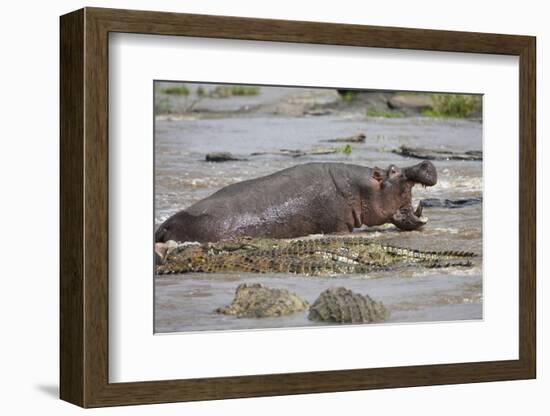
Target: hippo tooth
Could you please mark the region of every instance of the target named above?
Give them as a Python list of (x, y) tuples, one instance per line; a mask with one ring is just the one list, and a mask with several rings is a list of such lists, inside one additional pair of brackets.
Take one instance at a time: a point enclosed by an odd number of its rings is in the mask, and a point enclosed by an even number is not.
[(422, 216), (423, 206), (422, 202), (421, 200), (418, 204), (417, 208), (415, 212), (415, 216), (420, 217)]

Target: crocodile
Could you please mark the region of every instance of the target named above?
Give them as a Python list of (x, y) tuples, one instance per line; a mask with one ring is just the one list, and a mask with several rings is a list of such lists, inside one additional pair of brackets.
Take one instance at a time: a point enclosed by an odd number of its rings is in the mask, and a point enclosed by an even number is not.
[(320, 321), (342, 323), (366, 323), (379, 322), (384, 320), (388, 317), (389, 312), (382, 302), (374, 300), (368, 295), (363, 295), (342, 287), (337, 288), (330, 288), (321, 293), (309, 309), (308, 319), (314, 321)]
[(236, 289), (234, 298), (231, 304), (216, 309), (217, 313), (229, 315), (233, 315), (239, 318), (245, 317), (250, 318), (277, 317), (305, 311), (309, 306), (308, 302), (286, 289), (270, 288), (258, 283), (242, 283)]
[(278, 273), (287, 273), (314, 276), (349, 274), (365, 274), (378, 270), (387, 270), (413, 266), (428, 268), (457, 267), (469, 267), (473, 265), (471, 259), (477, 255), (472, 252), (455, 250), (441, 251), (421, 250), (375, 242), (368, 238), (347, 236), (324, 236), (317, 238), (275, 239), (238, 238), (212, 243), (187, 243), (176, 246), (168, 253), (164, 262), (156, 267), (156, 274), (176, 274), (193, 272), (214, 273), (223, 272)]

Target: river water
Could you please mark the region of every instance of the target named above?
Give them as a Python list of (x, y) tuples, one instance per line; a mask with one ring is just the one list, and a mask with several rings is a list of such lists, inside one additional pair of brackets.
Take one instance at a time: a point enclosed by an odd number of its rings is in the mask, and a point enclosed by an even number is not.
[[(258, 96), (205, 100), (195, 107), (198, 112), (175, 116), (157, 116), (155, 123), (155, 225), (159, 224), (171, 215), (229, 184), (269, 174), (294, 165), (315, 161), (340, 162), (383, 167), (393, 163), (400, 167), (416, 164), (420, 161), (390, 152), (402, 145), (435, 148), (443, 147), (459, 151), (482, 150), (482, 123), (478, 120), (418, 117), (386, 118), (367, 117), (364, 107), (350, 108), (343, 111), (318, 112), (315, 116), (303, 111), (303, 103), (329, 102), (338, 98), (331, 90), (275, 89), (263, 87)], [(358, 230), (363, 236), (395, 245), (421, 249), (474, 251), (478, 255), (472, 268), (456, 268), (428, 270), (378, 271), (365, 276), (325, 277), (310, 277), (281, 274), (187, 274), (155, 277), (155, 333), (206, 330), (237, 330), (257, 328), (303, 327), (325, 324), (308, 322), (306, 312), (278, 318), (246, 319), (216, 314), (214, 310), (231, 302), (236, 287), (243, 282), (258, 282), (270, 287), (286, 288), (312, 303), (323, 290), (329, 287), (342, 286), (383, 301), (390, 311), (389, 323), (482, 319), (482, 203), (457, 208), (423, 208), (430, 222), (420, 231), (403, 232), (390, 225)], [(412, 204), (423, 198), (457, 199), (482, 197), (482, 161), (434, 161), (439, 175), (438, 185), (430, 188), (414, 187)], [(250, 156), (251, 153), (282, 149), (307, 149), (339, 145), (325, 140), (365, 133), (368, 139), (363, 143), (353, 143), (351, 154), (338, 153), (327, 155), (294, 157), (270, 155)], [(214, 151), (230, 152), (247, 160), (221, 163), (205, 162), (205, 154)]]

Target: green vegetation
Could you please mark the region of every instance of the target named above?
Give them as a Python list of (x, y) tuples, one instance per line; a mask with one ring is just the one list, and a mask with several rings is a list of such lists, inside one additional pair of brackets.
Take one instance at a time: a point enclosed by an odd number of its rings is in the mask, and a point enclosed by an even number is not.
[(441, 117), (464, 118), (469, 116), (481, 108), (481, 97), (477, 95), (453, 94), (433, 94), (431, 95), (433, 102), (433, 108), (422, 112), (422, 115), (430, 117)]
[(224, 86), (218, 87), (213, 91), (212, 95), (219, 98), (225, 98), (233, 96), (249, 96), (258, 95), (260, 90), (259, 87), (254, 86), (234, 85), (232, 86)]
[(351, 101), (357, 96), (358, 92), (359, 91), (353, 90), (337, 90), (340, 97), (343, 101)]
[(193, 90), (183, 84), (175, 84), (155, 89), (155, 114), (180, 114), (192, 112), (196, 105), (206, 98), (223, 98), (235, 96), (249, 96), (259, 94), (260, 87), (239, 85), (227, 86), (219, 86), (213, 89), (208, 87), (200, 86)]
[(258, 95), (259, 93), (259, 88), (254, 86), (232, 86), (230, 89), (232, 95), (241, 96), (245, 96)]
[(173, 112), (172, 104), (168, 98), (161, 98), (161, 99), (155, 101), (155, 114), (169, 114)]
[(384, 111), (373, 109), (369, 109), (367, 112), (367, 116), (369, 117), (373, 117), (394, 118), (399, 118), (404, 117), (404, 114), (400, 112), (396, 111)]
[(345, 144), (344, 146), (334, 148), (337, 153), (341, 153), (348, 154), (348, 155), (352, 153), (352, 148), (349, 144)]
[(176, 95), (181, 95), (185, 96), (189, 95), (190, 92), (188, 88), (184, 85), (180, 85), (176, 86), (168, 87), (162, 89), (163, 94)]
[(407, 91), (399, 91), (395, 92), (399, 95), (408, 96), (423, 96), (427, 94), (425, 92)]

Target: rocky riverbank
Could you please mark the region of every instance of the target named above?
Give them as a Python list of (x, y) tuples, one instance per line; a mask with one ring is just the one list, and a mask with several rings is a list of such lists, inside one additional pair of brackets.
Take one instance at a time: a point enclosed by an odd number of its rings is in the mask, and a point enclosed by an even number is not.
[(266, 115), (286, 117), (316, 117), (349, 113), (370, 117), (391, 118), (414, 117), (443, 117), (479, 119), (482, 113), (481, 95), (373, 91), (365, 90), (340, 90), (324, 88), (319, 89), (258, 87), (228, 85), (224, 87), (218, 85), (167, 83), (156, 84), (155, 95), (155, 114), (158, 120), (180, 120), (189, 119), (231, 117), (237, 115)]

